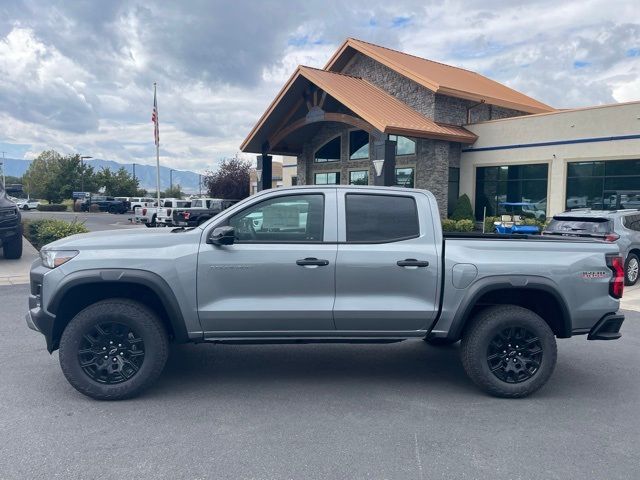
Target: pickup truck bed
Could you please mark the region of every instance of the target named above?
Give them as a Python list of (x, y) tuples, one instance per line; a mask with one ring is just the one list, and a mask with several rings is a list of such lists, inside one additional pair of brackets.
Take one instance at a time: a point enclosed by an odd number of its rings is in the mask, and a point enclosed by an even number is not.
[(522, 397), (542, 388), (554, 370), (557, 354), (556, 339), (585, 333), (590, 340), (616, 340), (625, 317), (617, 313), (625, 275), (615, 243), (536, 236), (443, 235), (436, 200), (430, 192), (403, 188), (310, 186), (264, 191), (235, 205), (195, 228), (173, 230), (150, 235), (139, 230), (85, 234), (60, 240), (42, 248), (42, 262), (33, 263), (27, 324), (45, 335), (49, 352), (59, 348), (62, 370), (74, 387), (92, 397), (106, 399), (124, 398), (138, 393), (156, 379), (166, 362), (167, 341), (255, 343), (286, 342), (387, 342), (418, 338), (435, 345), (461, 341), (461, 363), (472, 381), (485, 391), (501, 397)]

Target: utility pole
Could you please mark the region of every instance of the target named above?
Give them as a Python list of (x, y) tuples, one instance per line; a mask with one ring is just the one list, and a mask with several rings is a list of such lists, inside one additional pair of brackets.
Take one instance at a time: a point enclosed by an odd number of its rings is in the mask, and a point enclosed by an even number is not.
[(81, 155), (80, 157), (82, 169), (81, 174), (81, 191), (84, 192), (84, 160), (94, 158), (90, 156), (83, 156)]
[(202, 176), (203, 175), (199, 174), (199, 196), (202, 197)]
[(5, 175), (5, 153), (7, 152), (2, 151), (2, 184), (3, 190), (6, 190)]

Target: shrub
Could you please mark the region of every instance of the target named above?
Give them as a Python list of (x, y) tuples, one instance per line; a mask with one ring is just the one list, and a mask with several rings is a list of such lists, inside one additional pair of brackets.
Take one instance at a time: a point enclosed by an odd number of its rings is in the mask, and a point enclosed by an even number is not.
[(41, 211), (58, 212), (66, 211), (67, 209), (67, 205), (61, 204), (42, 204), (38, 205), (37, 210)]
[(100, 212), (100, 208), (99, 205), (95, 204), (91, 204), (89, 207), (89, 211), (92, 213), (96, 213)]
[(24, 235), (35, 248), (39, 250), (45, 245), (59, 239), (75, 234), (86, 233), (89, 231), (82, 222), (73, 221), (69, 222), (61, 220), (51, 219), (41, 219), (35, 220), (23, 221), (23, 227)]
[(473, 232), (475, 225), (472, 220), (462, 220), (444, 219), (442, 222), (442, 227), (444, 232)]
[(446, 219), (442, 220), (442, 228), (444, 232), (455, 232), (456, 225), (456, 221), (451, 219)]
[(456, 221), (456, 231), (461, 232), (471, 232), (474, 230), (475, 226), (474, 221), (467, 219), (462, 219), (464, 220), (460, 220)]
[(458, 200), (451, 216), (452, 220), (469, 220), (473, 221), (474, 219), (473, 211), (469, 197), (464, 193)]

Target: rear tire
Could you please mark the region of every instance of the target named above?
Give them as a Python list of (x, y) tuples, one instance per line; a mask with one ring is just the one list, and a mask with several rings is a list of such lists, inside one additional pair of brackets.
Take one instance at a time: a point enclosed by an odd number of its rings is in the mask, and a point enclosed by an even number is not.
[(152, 218), (151, 222), (145, 223), (145, 226), (148, 228), (153, 228), (157, 227), (156, 216), (155, 214)]
[(522, 307), (511, 305), (502, 305), (487, 308), (476, 315), (464, 334), (461, 346), (461, 358), (464, 369), (473, 382), (483, 390), (492, 395), (505, 398), (513, 398), (524, 397), (536, 391), (546, 383), (553, 372), (557, 359), (557, 348), (554, 334), (545, 321), (535, 313)]
[(75, 316), (64, 330), (60, 343), (59, 359), (64, 375), (72, 386), (81, 393), (97, 400), (118, 400), (133, 397), (155, 382), (162, 372), (168, 356), (168, 339), (167, 334), (159, 318), (149, 309), (140, 303), (127, 299), (109, 299), (90, 305)]
[(636, 254), (630, 253), (627, 257), (625, 265), (625, 286), (632, 286), (636, 284), (640, 276), (640, 259)]
[(2, 245), (3, 251), (3, 255), (5, 259), (20, 259), (23, 253), (23, 249), (22, 230), (20, 230), (19, 235), (15, 236), (10, 240), (5, 240)]

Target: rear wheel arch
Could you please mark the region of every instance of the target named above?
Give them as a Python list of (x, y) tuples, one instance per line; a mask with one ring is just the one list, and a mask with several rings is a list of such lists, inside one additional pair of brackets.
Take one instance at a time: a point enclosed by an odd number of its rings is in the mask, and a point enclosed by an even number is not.
[(451, 331), (448, 337), (457, 340), (463, 337), (465, 330), (473, 317), (483, 309), (497, 305), (515, 305), (532, 311), (541, 317), (549, 326), (557, 338), (568, 338), (572, 336), (571, 317), (565, 301), (552, 282), (542, 278), (538, 278), (525, 284), (514, 284), (508, 281), (492, 282), (475, 289), (470, 295), (467, 300), (462, 303), (452, 325)]
[(68, 280), (58, 288), (49, 305), (48, 310), (56, 316), (52, 334), (52, 349), (58, 348), (60, 339), (65, 328), (74, 316), (88, 306), (103, 300), (115, 298), (122, 298), (134, 300), (144, 305), (155, 313), (162, 321), (171, 339), (178, 343), (186, 343), (189, 339), (182, 313), (174, 294), (166, 282), (158, 276), (150, 272), (133, 270), (125, 271), (94, 270), (80, 272), (70, 275)]

